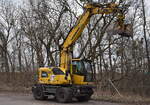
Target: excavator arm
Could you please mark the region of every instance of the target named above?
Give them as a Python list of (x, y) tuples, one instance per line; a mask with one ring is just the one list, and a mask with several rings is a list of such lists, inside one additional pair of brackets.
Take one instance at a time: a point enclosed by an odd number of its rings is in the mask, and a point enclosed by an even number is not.
[[(115, 14), (115, 15), (118, 19), (117, 18), (118, 30), (122, 29), (123, 31), (125, 26), (124, 23), (124, 19), (125, 17), (123, 13), (122, 14), (122, 9), (120, 8), (119, 7), (117, 4), (113, 3), (106, 4), (102, 5), (103, 4), (99, 4), (95, 3), (97, 4), (86, 4), (88, 5), (84, 6), (85, 10), (84, 13), (80, 16), (75, 26), (72, 28), (64, 42), (61, 48), (62, 48), (61, 53), (61, 59), (60, 66), (63, 68), (65, 68), (65, 70), (69, 70), (70, 68), (70, 66), (72, 58), (72, 45), (78, 40), (82, 33), (85, 27), (86, 27), (90, 20), (91, 16), (98, 14)], [(118, 34), (122, 34), (121, 32)], [(125, 31), (124, 34), (125, 36)]]

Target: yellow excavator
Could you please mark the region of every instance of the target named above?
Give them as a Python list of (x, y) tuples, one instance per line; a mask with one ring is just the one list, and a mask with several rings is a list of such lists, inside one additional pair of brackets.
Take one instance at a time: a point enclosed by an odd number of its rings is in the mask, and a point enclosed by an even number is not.
[(92, 63), (90, 60), (73, 58), (72, 53), (72, 48), (76, 41), (80, 38), (81, 34), (88, 23), (89, 23), (90, 19), (93, 15), (100, 14), (106, 14), (104, 15), (111, 14), (115, 14), (113, 15), (117, 17), (117, 25), (115, 29), (119, 35), (130, 37), (132, 34), (131, 25), (125, 25), (124, 22), (125, 15), (122, 13), (122, 9), (117, 4), (113, 3), (104, 4), (94, 3), (89, 3), (84, 6), (84, 12), (77, 21), (76, 25), (71, 29), (68, 35), (64, 41), (61, 47), (60, 56), (60, 67), (49, 67), (51, 68), (42, 67), (38, 69), (38, 82), (32, 87), (32, 91), (34, 98), (38, 100), (42, 100), (47, 99), (49, 95), (54, 95), (57, 101), (62, 103), (69, 102), (74, 98), (75, 98), (79, 101), (88, 101), (92, 95), (93, 93), (93, 85), (94, 81), (93, 80), (94, 75), (92, 68)]

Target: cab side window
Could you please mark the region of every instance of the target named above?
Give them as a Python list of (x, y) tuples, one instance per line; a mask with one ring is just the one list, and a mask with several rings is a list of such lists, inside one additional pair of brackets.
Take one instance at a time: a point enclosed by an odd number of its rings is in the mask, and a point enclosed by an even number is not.
[(48, 76), (47, 72), (43, 71), (42, 70), (41, 77), (43, 78), (47, 78)]

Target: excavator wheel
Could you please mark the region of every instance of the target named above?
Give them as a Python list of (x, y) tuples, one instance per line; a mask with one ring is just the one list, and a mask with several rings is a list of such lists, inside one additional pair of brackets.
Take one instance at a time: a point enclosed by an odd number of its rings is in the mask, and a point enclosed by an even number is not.
[(75, 98), (80, 102), (84, 102), (89, 101), (91, 96), (89, 95), (85, 96), (80, 96)]
[(61, 103), (65, 103), (73, 101), (72, 100), (72, 95), (73, 97), (72, 93), (72, 89), (64, 87), (60, 87), (62, 88), (58, 88), (56, 91), (56, 92), (55, 96), (57, 101)]
[(33, 88), (32, 89), (33, 95), (36, 100), (44, 100), (48, 99), (48, 96), (45, 96), (43, 90), (41, 86), (37, 86)]

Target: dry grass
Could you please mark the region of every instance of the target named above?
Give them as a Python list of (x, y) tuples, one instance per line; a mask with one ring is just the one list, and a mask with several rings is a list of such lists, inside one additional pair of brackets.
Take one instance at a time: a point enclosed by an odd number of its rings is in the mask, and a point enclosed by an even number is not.
[(24, 93), (31, 93), (31, 87), (30, 87), (26, 88), (28, 87), (18, 86), (14, 86), (11, 84), (0, 84), (0, 92), (11, 92)]
[(0, 73), (0, 81), (1, 79), (0, 84), (0, 92), (17, 92), (30, 93), (31, 89), (31, 87), (34, 83), (34, 78), (33, 80), (34, 76), (33, 78), (34, 73), (30, 72), (25, 73), (25, 72), (23, 73), (16, 73), (10, 74), (4, 73)]
[(130, 94), (124, 94), (121, 96), (117, 94), (111, 95), (110, 92), (95, 92), (95, 93), (92, 97), (92, 99), (97, 100), (110, 102), (125, 103), (146, 103), (146, 105), (150, 104), (150, 97), (144, 97), (137, 95), (132, 95), (134, 94), (130, 95), (132, 94), (128, 95)]

